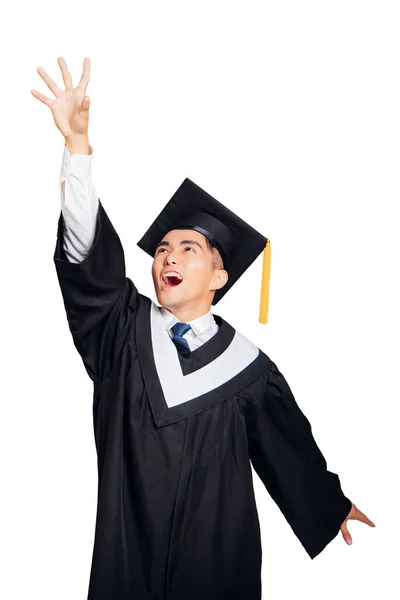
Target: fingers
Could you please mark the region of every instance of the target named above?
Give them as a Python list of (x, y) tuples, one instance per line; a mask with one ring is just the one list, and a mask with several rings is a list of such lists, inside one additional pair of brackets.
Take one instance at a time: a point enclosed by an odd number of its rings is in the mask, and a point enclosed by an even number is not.
[(356, 509), (356, 513), (354, 517), (353, 518), (365, 523), (372, 527), (375, 527), (375, 524), (363, 513), (358, 509)]
[(54, 94), (56, 97), (62, 94), (62, 91), (56, 84), (48, 75), (44, 70), (43, 68), (39, 67), (37, 70), (38, 73), (42, 78)]
[(77, 87), (81, 89), (84, 93), (85, 92), (89, 81), (90, 73), (90, 59), (91, 58), (87, 57), (84, 60), (83, 65), (83, 69), (81, 78)]
[(69, 71), (67, 67), (66, 62), (63, 57), (59, 57), (58, 59), (58, 63), (60, 67), (62, 74), (63, 80), (65, 85), (65, 89), (71, 89), (73, 86), (72, 79)]
[(51, 107), (54, 101), (37, 91), (35, 90), (31, 90), (32, 95), (48, 106)]

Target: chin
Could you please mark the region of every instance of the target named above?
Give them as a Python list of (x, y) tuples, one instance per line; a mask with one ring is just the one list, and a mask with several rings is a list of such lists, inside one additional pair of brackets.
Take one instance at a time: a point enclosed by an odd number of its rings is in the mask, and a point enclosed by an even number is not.
[(181, 293), (175, 293), (178, 291), (173, 289), (171, 290), (164, 290), (160, 289), (156, 291), (157, 299), (159, 304), (168, 308), (171, 307), (183, 306), (192, 300), (192, 298), (186, 297)]

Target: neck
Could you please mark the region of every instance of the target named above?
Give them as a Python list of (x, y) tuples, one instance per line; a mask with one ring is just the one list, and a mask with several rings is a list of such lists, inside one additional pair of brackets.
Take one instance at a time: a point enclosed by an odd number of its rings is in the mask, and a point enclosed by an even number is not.
[(188, 306), (182, 307), (168, 307), (163, 304), (163, 308), (167, 310), (173, 314), (180, 321), (186, 323), (202, 316), (206, 314), (211, 310), (211, 306), (193, 307)]

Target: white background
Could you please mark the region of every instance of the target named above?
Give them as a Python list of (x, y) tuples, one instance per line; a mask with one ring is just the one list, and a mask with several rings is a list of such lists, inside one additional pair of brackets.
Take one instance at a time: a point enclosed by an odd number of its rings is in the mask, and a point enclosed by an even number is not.
[(193, 180), (272, 240), (269, 324), (257, 322), (262, 255), (213, 311), (246, 335), (274, 360), (288, 381), (300, 407), (312, 423), (313, 432), (331, 470), (339, 474), (344, 493), (377, 524), (375, 529), (357, 521), (348, 521), (354, 545), (348, 547), (340, 533), (316, 559), (310, 559), (256, 475), (254, 479), (263, 541), (263, 599), (398, 598), (398, 466), (399, 342), (399, 162), (400, 156), (399, 3), (381, 1), (164, 2), (38, 2), (9, 6), (1, 24), (1, 172), (2, 340), (0, 545), (1, 555), (0, 597), (4, 599), (85, 600), (87, 592), (96, 514), (97, 468), (92, 422), (92, 386), (70, 335), (53, 261), (60, 205), (59, 176), (64, 140), (55, 125), (49, 108), (32, 96), (31, 88), (54, 97), (36, 71), (40, 65), (61, 86), (63, 82), (56, 58), (63, 55), (77, 86), (85, 55), (91, 58), (89, 139), (94, 149), (93, 172), (96, 189), (124, 245), (128, 275), (143, 293), (155, 300), (150, 271), (152, 259), (135, 245), (186, 176)]

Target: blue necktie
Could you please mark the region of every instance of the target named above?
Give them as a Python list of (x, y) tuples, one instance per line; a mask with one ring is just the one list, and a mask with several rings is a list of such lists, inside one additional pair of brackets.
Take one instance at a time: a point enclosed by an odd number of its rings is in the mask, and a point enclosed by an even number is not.
[(176, 345), (186, 349), (190, 350), (188, 343), (182, 336), (185, 333), (192, 327), (189, 324), (181, 322), (176, 322), (172, 329), (174, 336), (172, 340)]

